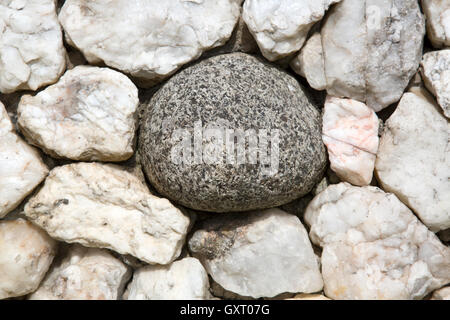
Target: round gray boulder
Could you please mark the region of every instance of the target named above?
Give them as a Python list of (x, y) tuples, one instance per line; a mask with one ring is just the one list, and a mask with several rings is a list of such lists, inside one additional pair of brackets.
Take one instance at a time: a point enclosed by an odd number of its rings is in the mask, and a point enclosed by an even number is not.
[(293, 77), (273, 66), (264, 63), (252, 56), (240, 53), (233, 53), (210, 58), (181, 71), (164, 84), (145, 107), (140, 130), (139, 148), (145, 173), (158, 192), (177, 203), (196, 210), (215, 212), (243, 211), (273, 207), (285, 204), (308, 193), (321, 178), (326, 164), (326, 153), (321, 137), (321, 114), (309, 101), (304, 90)]

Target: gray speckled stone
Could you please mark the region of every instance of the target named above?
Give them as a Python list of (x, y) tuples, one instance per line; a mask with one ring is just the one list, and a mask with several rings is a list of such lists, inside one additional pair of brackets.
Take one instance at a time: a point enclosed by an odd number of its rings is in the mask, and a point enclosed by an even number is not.
[[(263, 63), (255, 57), (240, 52), (212, 57), (182, 71), (170, 79), (152, 98), (146, 108), (141, 122), (139, 150), (146, 175), (157, 190), (164, 196), (192, 209), (215, 212), (245, 211), (280, 206), (308, 193), (321, 178), (326, 164), (326, 153), (321, 137), (321, 117), (319, 112), (309, 101), (303, 89), (293, 77), (273, 66)], [(253, 129), (258, 133), (268, 129), (269, 155), (277, 155), (271, 147), (276, 145), (269, 135), (279, 130), (279, 157), (269, 161), (270, 165), (261, 167), (260, 158), (255, 165), (249, 161), (249, 139), (245, 139), (246, 156), (243, 164), (229, 163), (227, 157), (231, 154), (224, 145), (220, 151), (221, 163), (207, 164), (203, 161), (195, 162), (201, 152), (192, 157), (192, 163), (175, 164), (172, 155), (173, 148), (179, 145), (179, 140), (173, 138), (178, 129), (185, 129), (189, 134), (192, 149), (191, 156), (215, 139), (207, 139), (203, 134), (203, 140), (194, 140), (195, 132), (203, 132), (194, 127), (201, 120), (201, 128), (241, 129), (245, 131)], [(204, 141), (197, 150), (195, 141)], [(268, 174), (269, 167), (275, 170)]]

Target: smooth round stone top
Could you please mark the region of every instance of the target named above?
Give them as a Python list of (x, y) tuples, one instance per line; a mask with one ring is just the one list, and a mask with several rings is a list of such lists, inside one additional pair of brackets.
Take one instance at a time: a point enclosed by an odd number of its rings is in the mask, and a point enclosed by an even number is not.
[(321, 114), (308, 100), (305, 91), (292, 76), (252, 56), (240, 53), (234, 53), (214, 57), (200, 62), (178, 73), (162, 86), (146, 106), (140, 129), (139, 149), (145, 173), (158, 192), (177, 203), (196, 210), (219, 212), (243, 211), (273, 207), (287, 203), (308, 193), (321, 178), (326, 164), (326, 153), (321, 136)]

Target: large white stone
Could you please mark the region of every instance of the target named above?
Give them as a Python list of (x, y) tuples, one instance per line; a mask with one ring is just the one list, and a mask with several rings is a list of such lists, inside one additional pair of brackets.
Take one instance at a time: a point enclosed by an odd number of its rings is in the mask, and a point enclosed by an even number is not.
[(427, 19), (427, 34), (433, 45), (438, 48), (450, 46), (450, 1), (446, 0), (421, 0), (422, 6)]
[(410, 80), (417, 71), (422, 55), (423, 40), (425, 32), (425, 21), (418, 4), (417, 0), (343, 0), (332, 8), (327, 17), (321, 30), (327, 91), (332, 96), (349, 98), (364, 102), (377, 112), (400, 99)]
[(29, 222), (22, 219), (7, 221), (0, 221), (0, 299), (22, 296), (32, 292), (37, 289), (41, 281), (44, 277), (50, 266), (54, 257), (56, 249), (56, 242), (49, 237), (46, 233)]
[(386, 193), (375, 187), (354, 187), (347, 183), (329, 186), (310, 203), (305, 215), (305, 220), (311, 226), (310, 235), (312, 241), (323, 248), (321, 259), (325, 295), (333, 299), (421, 299), (434, 290), (450, 282), (450, 249), (442, 244), (433, 232), (432, 234), (395, 195)]
[(329, 6), (342, 0), (246, 0), (243, 7), (243, 18), (247, 25), (250, 31), (254, 36), (262, 53), (268, 60), (273, 61), (278, 60), (300, 50), (304, 43), (310, 29), (316, 21), (321, 20)]
[(438, 103), (443, 110), (446, 117), (450, 119), (450, 49), (448, 50), (442, 50), (428, 53), (423, 56), (421, 72), (422, 73), (425, 86), (436, 96)]
[(118, 0), (114, 1), (106, 0), (91, 1), (77, 0), (66, 0), (61, 10), (59, 17), (69, 43), (81, 50), (90, 63), (97, 63), (102, 61), (107, 65), (125, 72), (141, 80), (143, 85), (151, 85), (171, 75), (183, 65), (195, 59), (199, 58), (203, 51), (224, 44), (231, 35), (240, 14), (240, 6), (241, 0), (212, 0), (204, 1), (194, 0), (190, 1), (182, 0)]
[(129, 286), (128, 300), (201, 300), (210, 299), (208, 274), (197, 259), (188, 257), (166, 266), (146, 266), (135, 271), (132, 281)]
[(378, 135), (379, 121), (374, 111), (361, 102), (349, 99), (342, 99), (328, 96), (325, 103), (323, 118), (323, 124), (322, 133), (324, 142), (327, 147), (332, 170), (343, 180), (359, 186), (369, 185), (372, 180), (379, 140)]
[(0, 92), (9, 93), (19, 90), (27, 89), (36, 90), (40, 87), (57, 81), (65, 68), (65, 50), (63, 46), (62, 33), (57, 17), (55, 8), (56, 0), (0, 0)]
[(135, 114), (139, 103), (137, 87), (125, 75), (110, 69), (85, 66), (79, 66), (67, 71), (58, 83), (47, 88), (34, 96), (26, 95), (22, 97), (18, 109), (18, 125), (29, 142), (40, 147), (53, 157), (87, 161), (123, 161), (132, 156), (134, 147), (136, 124)]
[(117, 300), (121, 295), (127, 282), (131, 275), (131, 271), (127, 266), (104, 249), (88, 248), (78, 245), (73, 245), (66, 249), (62, 256), (58, 257), (50, 269), (47, 275), (37, 290), (27, 298), (31, 300)]
[(306, 231), (298, 218), (278, 209), (269, 209), (265, 211), (242, 214), (235, 214), (217, 217), (205, 221), (198, 231), (197, 230), (189, 241), (189, 247), (194, 256), (200, 260), (213, 279), (226, 290), (236, 293), (241, 296), (248, 296), (256, 298), (265, 297), (273, 297), (286, 292), (296, 293), (300, 292), (311, 293), (320, 291), (323, 285), (322, 278), (319, 271), (318, 260), (314, 253)]
[(182, 249), (190, 220), (166, 199), (159, 198), (150, 194), (147, 187), (135, 176), (114, 165), (106, 165), (95, 163), (77, 163), (55, 168), (50, 173), (39, 193), (30, 200), (25, 207), (25, 213), (32, 221), (45, 229), (53, 238), (71, 243), (78, 243), (90, 247), (108, 248), (122, 254), (130, 254), (145, 262), (153, 264), (168, 264), (177, 258)]
[(378, 180), (385, 191), (395, 193), (402, 202), (409, 206), (432, 231), (444, 230), (450, 228), (450, 144), (449, 140), (450, 128), (449, 121), (441, 113), (433, 98), (423, 90), (412, 93), (405, 93), (396, 110), (386, 122), (380, 142), (375, 168)]
[(6, 110), (0, 101), (0, 219), (18, 206), (26, 196), (32, 192), (36, 186), (42, 182), (48, 173), (48, 169), (42, 161), (39, 153), (20, 138), (15, 132)]

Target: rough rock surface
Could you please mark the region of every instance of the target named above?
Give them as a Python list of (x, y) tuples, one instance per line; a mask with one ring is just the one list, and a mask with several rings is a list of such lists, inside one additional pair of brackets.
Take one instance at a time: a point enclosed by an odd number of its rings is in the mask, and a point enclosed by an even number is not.
[(310, 236), (312, 241), (323, 248), (321, 259), (325, 295), (333, 299), (420, 299), (436, 289), (450, 282), (450, 249), (442, 244), (437, 237), (422, 224), (414, 215), (395, 195), (386, 193), (375, 187), (354, 187), (347, 183), (329, 186), (310, 203), (304, 218), (311, 227)]
[(147, 187), (139, 181), (137, 177), (113, 165), (105, 165), (94, 163), (78, 163), (55, 168), (50, 173), (39, 193), (30, 200), (25, 207), (25, 213), (32, 221), (46, 230), (53, 238), (71, 243), (79, 243), (85, 246), (92, 247), (108, 248), (122, 254), (130, 254), (148, 263), (155, 264), (167, 264), (176, 259), (180, 253), (184, 242), (190, 220), (167, 200), (159, 198), (150, 194)]
[(286, 300), (332, 300), (320, 294), (299, 294), (291, 298)]
[(427, 34), (433, 45), (438, 48), (450, 46), (450, 2), (446, 0), (421, 0), (422, 6), (427, 19)]
[(444, 230), (450, 228), (450, 181), (449, 177), (450, 157), (450, 144), (449, 140), (450, 128), (449, 121), (441, 113), (433, 98), (423, 90), (412, 93), (406, 93), (401, 100), (396, 110), (386, 122), (383, 134), (381, 138), (375, 168), (378, 180), (385, 191), (394, 193), (419, 216), (423, 223), (433, 231)]
[(163, 1), (157, 0), (118, 0), (114, 1), (106, 0), (95, 1), (73, 0), (66, 0), (58, 17), (65, 31), (67, 41), (72, 45), (80, 49), (90, 63), (103, 62), (107, 65), (126, 72), (150, 85), (167, 77), (172, 74), (183, 65), (199, 57), (203, 51), (224, 44), (230, 36), (239, 17), (241, 0), (217, 0), (201, 1), (167, 0)]
[(195, 257), (199, 259), (213, 279), (225, 289), (243, 296), (250, 296), (255, 298), (266, 297), (273, 297), (286, 292), (296, 293), (300, 292), (311, 293), (320, 291), (323, 285), (317, 258), (314, 253), (306, 231), (298, 218), (278, 209), (270, 209), (260, 212), (256, 212), (245, 214), (235, 214), (213, 218), (204, 222), (200, 230), (197, 230), (189, 241), (189, 248)]
[(378, 134), (379, 122), (375, 112), (362, 103), (351, 99), (342, 99), (328, 96), (324, 108), (322, 133), (324, 142), (327, 147), (332, 170), (343, 180), (359, 186), (369, 185), (372, 180), (379, 140)]
[(244, 211), (278, 206), (296, 199), (309, 192), (321, 178), (326, 164), (326, 152), (321, 137), (321, 118), (319, 112), (308, 100), (304, 90), (293, 77), (274, 67), (260, 62), (257, 58), (240, 53), (212, 57), (182, 71), (170, 79), (151, 99), (141, 123), (139, 145), (144, 170), (155, 188), (164, 196), (192, 209), (217, 212)]
[(2, 103), (0, 101), (0, 198), (0, 219), (18, 206), (26, 196), (32, 192), (34, 188), (42, 182), (48, 173), (48, 169), (42, 161), (38, 152), (26, 143), (14, 132), (14, 128)]
[(428, 53), (423, 56), (421, 72), (423, 75), (423, 79), (426, 87), (436, 96), (438, 103), (443, 110), (446, 117), (450, 119), (450, 49), (448, 50), (443, 50), (431, 52)]
[(450, 287), (444, 287), (444, 288), (437, 290), (433, 293), (431, 300), (450, 300)]
[(188, 257), (166, 266), (148, 266), (138, 269), (134, 274), (133, 279), (129, 286), (128, 300), (201, 300), (210, 299), (208, 274), (197, 259)]
[(425, 32), (425, 22), (420, 10), (417, 0), (389, 0), (385, 1), (369, 0), (343, 0), (331, 9), (321, 30), (327, 88), (328, 93), (333, 96), (351, 98), (365, 103), (377, 112), (400, 99), (404, 90), (417, 70), (422, 56), (423, 39)]
[(65, 67), (65, 50), (63, 46), (61, 29), (56, 15), (55, 0), (42, 0), (10, 1), (0, 1), (0, 92), (9, 93), (19, 90), (27, 89), (36, 90), (40, 87), (57, 81)]
[(122, 161), (131, 157), (133, 153), (136, 124), (135, 114), (139, 103), (137, 87), (124, 75), (111, 69), (85, 66), (79, 66), (67, 71), (58, 83), (47, 88), (34, 96), (28, 95), (23, 96), (20, 102), (18, 110), (18, 124), (28, 141), (40, 147), (53, 157), (87, 161)]
[(316, 33), (309, 38), (300, 52), (290, 63), (291, 68), (298, 74), (306, 78), (311, 87), (317, 90), (325, 90), (327, 86), (325, 74), (322, 41), (320, 33)]
[(31, 300), (117, 300), (123, 292), (126, 283), (129, 279), (131, 275), (129, 268), (119, 260), (113, 257), (107, 250), (92, 248), (88, 248), (78, 245), (73, 245), (68, 248), (65, 251), (53, 265), (37, 290), (27, 298)]
[(0, 221), (0, 299), (22, 296), (32, 292), (37, 289), (41, 281), (44, 277), (51, 264), (55, 254), (56, 248), (56, 242), (52, 239), (43, 231), (27, 221), (22, 219), (10, 221)]
[(263, 54), (268, 60), (273, 61), (278, 60), (300, 50), (305, 41), (309, 31), (315, 22), (321, 20), (329, 6), (342, 0), (246, 0), (243, 7), (243, 18), (257, 42)]

